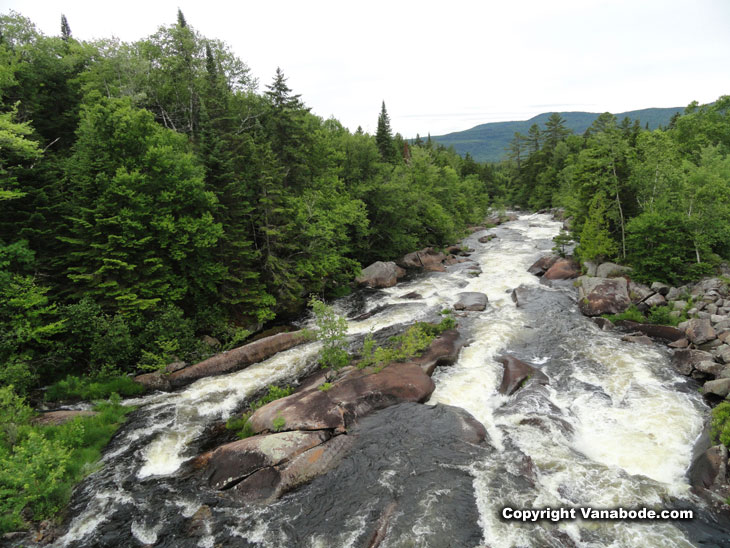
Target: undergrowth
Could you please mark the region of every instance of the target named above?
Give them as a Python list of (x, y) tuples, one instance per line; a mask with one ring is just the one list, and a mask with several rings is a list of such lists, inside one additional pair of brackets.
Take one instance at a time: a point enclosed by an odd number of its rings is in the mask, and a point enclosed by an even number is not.
[(294, 392), (294, 388), (290, 386), (282, 387), (278, 387), (274, 385), (269, 385), (267, 394), (256, 400), (250, 404), (246, 412), (239, 416), (229, 419), (226, 424), (227, 429), (236, 431), (236, 435), (241, 439), (244, 439), (256, 435), (249, 422), (250, 418), (255, 411), (267, 404), (271, 402), (285, 397), (290, 395)]

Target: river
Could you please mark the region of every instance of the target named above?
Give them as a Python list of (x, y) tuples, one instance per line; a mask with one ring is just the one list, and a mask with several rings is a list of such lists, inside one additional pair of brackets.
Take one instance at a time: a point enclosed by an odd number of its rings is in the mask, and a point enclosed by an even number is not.
[[(669, 367), (668, 353), (660, 348), (622, 341), (619, 334), (603, 331), (577, 311), (575, 290), (569, 281), (546, 286), (526, 269), (549, 249), (562, 224), (545, 215), (526, 215), (489, 231), (498, 237), (485, 245), (478, 242), (479, 232), (465, 239), (482, 271), (477, 277), (461, 266), (415, 275), (391, 289), (361, 291), (334, 304), (345, 315), (383, 308), (367, 320), (349, 322), (353, 345), (369, 332), (379, 333), (419, 320), (436, 321), (442, 308), (451, 308), (459, 291), (486, 292), (490, 303), (484, 312), (470, 312), (459, 318), (460, 329), (471, 341), (454, 365), (434, 372), (436, 389), (427, 405), (409, 404), (374, 413), (354, 429), (359, 444), (336, 469), (265, 508), (250, 506), (210, 490), (183, 471), (183, 462), (208, 448), (211, 426), (230, 416), (268, 385), (292, 383), (314, 367), (318, 347), (315, 342), (283, 352), (237, 373), (201, 380), (175, 393), (156, 393), (124, 402), (139, 407), (108, 446), (100, 470), (88, 477), (74, 493), (67, 529), (57, 546), (367, 546), (378, 523), (387, 523), (381, 547), (431, 546), (546, 547), (689, 547), (698, 545), (697, 534), (675, 521), (637, 522), (572, 520), (523, 524), (500, 519), (501, 508), (620, 507), (628, 508), (700, 505), (690, 494), (686, 475), (708, 411), (696, 389)], [(528, 385), (510, 397), (497, 394), (503, 368), (495, 359), (506, 352), (541, 369), (551, 379), (548, 386)], [(459, 448), (448, 442), (450, 419), (447, 405), (466, 409), (487, 428), (487, 447)], [(401, 298), (414, 290), (423, 296), (419, 301)], [(520, 307), (513, 301), (511, 291), (520, 286)]]

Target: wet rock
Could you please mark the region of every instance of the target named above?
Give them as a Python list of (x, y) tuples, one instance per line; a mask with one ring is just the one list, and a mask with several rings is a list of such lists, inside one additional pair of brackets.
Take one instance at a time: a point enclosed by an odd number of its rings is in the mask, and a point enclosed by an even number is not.
[(83, 417), (94, 416), (98, 414), (97, 412), (86, 410), (61, 410), (43, 413), (32, 420), (33, 424), (41, 426), (57, 426), (70, 421), (78, 417)]
[(393, 262), (387, 262), (377, 261), (362, 270), (360, 275), (355, 279), (358, 284), (373, 288), (383, 288), (395, 286), (398, 279), (405, 275), (405, 271)]
[(233, 442), (217, 448), (208, 456), (200, 457), (207, 462), (206, 470), (204, 476), (209, 486), (215, 489), (221, 490), (229, 488), (260, 469), (279, 465), (288, 461), (307, 450), (326, 441), (330, 437), (328, 433), (321, 431), (308, 432), (292, 431), (251, 437)]
[(427, 349), (423, 352), (421, 356), (413, 359), (409, 362), (420, 366), (427, 375), (431, 376), (437, 366), (446, 366), (454, 364), (458, 358), (459, 352), (464, 345), (464, 341), (456, 329), (451, 329), (443, 332), (440, 336), (433, 340)]
[(422, 295), (420, 293), (413, 291), (415, 292), (410, 292), (400, 296), (400, 298), (405, 299), (418, 300), (423, 299)]
[(487, 243), (496, 238), (497, 236), (493, 234), (488, 234), (490, 235), (483, 236), (478, 239), (479, 242), (482, 243)]
[(584, 276), (579, 279), (580, 283), (579, 292), (579, 307), (582, 313), (587, 316), (599, 316), (603, 314), (617, 314), (626, 310), (631, 303), (627, 289), (627, 282), (625, 278), (593, 278)]
[(533, 265), (528, 268), (528, 272), (539, 277), (544, 275), (553, 265), (559, 258), (557, 255), (547, 255), (537, 260)]
[(730, 378), (722, 378), (720, 379), (712, 380), (705, 382), (702, 389), (704, 394), (711, 394), (722, 397), (727, 397), (730, 392)]
[(460, 264), (471, 260), (463, 257), (456, 257), (450, 256), (444, 261), (443, 265), (448, 266), (450, 266), (456, 264)]
[(206, 523), (209, 523), (213, 516), (211, 509), (208, 505), (202, 505), (190, 518), (190, 519), (186, 526), (186, 530), (187, 534), (193, 537), (201, 537), (207, 535), (207, 530)]
[(631, 268), (613, 263), (607, 262), (608, 263), (603, 263), (597, 267), (596, 276), (602, 278), (611, 278), (623, 276), (631, 271)]
[(685, 332), (689, 340), (693, 343), (698, 345), (712, 340), (716, 338), (716, 333), (709, 320), (703, 319), (695, 318), (689, 320)]
[(482, 311), (486, 309), (488, 299), (486, 294), (478, 292), (463, 292), (457, 294), (458, 300), (454, 305), (454, 310)]
[(685, 338), (681, 338), (667, 345), (669, 346), (669, 347), (678, 349), (687, 348), (689, 345), (689, 341)]
[(614, 324), (609, 320), (605, 318), (599, 317), (594, 317), (590, 319), (602, 330), (605, 331), (609, 331), (613, 329)]
[(502, 381), (498, 390), (500, 394), (511, 395), (519, 389), (529, 380), (539, 384), (549, 384), (549, 380), (547, 376), (539, 370), (532, 366), (518, 359), (511, 356), (504, 356), (497, 359), (503, 366), (504, 370)]
[(263, 406), (254, 413), (249, 420), (254, 432), (275, 431), (274, 421), (283, 422), (285, 430), (309, 430), (332, 429), (336, 431), (345, 431), (349, 425), (357, 419), (377, 410), (402, 402), (421, 402), (426, 400), (434, 390), (434, 383), (419, 365), (411, 363), (394, 363), (377, 373), (367, 375), (359, 370), (359, 374), (336, 383), (326, 392), (315, 389), (296, 393)]
[[(304, 333), (300, 331), (295, 331), (273, 335), (214, 356), (196, 364), (192, 365), (168, 375), (166, 379), (170, 387), (177, 388), (191, 383), (201, 378), (228, 373), (242, 369), (250, 365), (264, 360), (280, 352), (302, 344), (308, 340)], [(148, 384), (150, 377), (143, 375), (134, 379), (151, 388), (155, 387)], [(158, 388), (164, 390), (170, 388)]]
[(445, 254), (440, 252), (435, 251), (430, 247), (418, 251), (407, 254), (398, 261), (398, 265), (404, 268), (426, 268), (440, 265), (447, 258)]
[(621, 340), (626, 342), (630, 342), (640, 344), (648, 345), (652, 345), (655, 343), (650, 338), (644, 335), (625, 335)]
[(728, 449), (723, 445), (718, 445), (709, 448), (692, 463), (688, 473), (689, 480), (693, 491), (712, 504), (721, 503), (730, 493), (730, 487), (728, 483)]
[(530, 287), (523, 285), (521, 285), (511, 291), (511, 298), (518, 308), (523, 305), (528, 301), (530, 293)]
[(676, 341), (684, 338), (684, 332), (674, 327), (652, 324), (646, 324), (635, 322), (628, 320), (618, 320), (615, 325), (622, 328), (633, 331), (638, 331), (652, 338), (667, 341)]
[(680, 350), (675, 350), (671, 359), (671, 365), (680, 373), (687, 376), (691, 374), (697, 364), (703, 361), (712, 360), (712, 356), (710, 353), (698, 350), (688, 349), (684, 349)]
[(445, 272), (447, 271), (446, 267), (442, 264), (431, 264), (424, 267), (424, 270), (432, 272)]
[(717, 358), (721, 360), (724, 364), (730, 364), (730, 345), (726, 348), (722, 349), (717, 352)]
[(551, 280), (562, 280), (575, 278), (580, 275), (580, 265), (572, 259), (563, 258), (565, 259), (559, 259), (547, 270), (543, 276), (544, 279)]

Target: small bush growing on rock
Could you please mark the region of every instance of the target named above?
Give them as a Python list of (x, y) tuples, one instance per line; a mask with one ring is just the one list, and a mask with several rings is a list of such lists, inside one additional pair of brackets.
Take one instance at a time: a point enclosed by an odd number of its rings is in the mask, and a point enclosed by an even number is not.
[(685, 314), (675, 317), (671, 316), (671, 309), (667, 306), (659, 306), (653, 308), (650, 310), (647, 318), (648, 322), (654, 324), (676, 326), (687, 319)]
[(606, 315), (602, 316), (614, 323), (618, 321), (625, 320), (633, 321), (639, 323), (643, 323), (647, 320), (640, 311), (632, 304), (627, 310), (619, 314), (611, 315)]
[(714, 441), (719, 442), (730, 448), (730, 402), (721, 402), (712, 412), (711, 429), (712, 436)]
[(565, 258), (568, 248), (574, 241), (571, 235), (564, 230), (562, 230), (559, 234), (553, 238), (553, 243), (555, 244), (551, 250), (561, 257)]
[(274, 432), (278, 432), (282, 431), (285, 427), (286, 426), (286, 422), (285, 418), (281, 416), (277, 416), (272, 422), (272, 424)]
[(237, 417), (230, 418), (226, 423), (226, 429), (237, 431), (236, 434), (241, 440), (253, 436), (255, 433), (248, 422), (250, 417), (256, 410), (273, 401), (289, 396), (294, 392), (294, 388), (288, 385), (285, 387), (280, 387), (273, 385), (269, 385), (268, 390), (266, 394), (249, 405), (248, 411)]
[(333, 385), (329, 382), (326, 382), (321, 385), (318, 388), (320, 391), (325, 392), (331, 389)]
[(333, 308), (315, 297), (310, 297), (309, 304), (313, 311), (316, 328), (315, 338), (323, 344), (319, 359), (320, 365), (324, 368), (338, 369), (348, 364), (351, 358), (345, 349), (346, 343), (347, 321), (344, 317), (337, 315)]

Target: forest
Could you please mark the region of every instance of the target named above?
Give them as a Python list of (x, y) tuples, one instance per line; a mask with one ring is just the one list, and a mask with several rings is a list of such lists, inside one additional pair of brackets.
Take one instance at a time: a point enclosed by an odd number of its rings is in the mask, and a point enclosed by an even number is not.
[[(174, 361), (196, 362), (217, 351), (233, 348), (264, 328), (299, 317), (313, 296), (324, 299), (347, 295), (360, 268), (428, 246), (439, 248), (458, 242), (469, 225), (483, 223), (488, 210), (518, 207), (532, 211), (564, 208), (576, 252), (583, 261), (614, 260), (634, 267), (633, 278), (678, 283), (714, 273), (730, 255), (730, 95), (708, 105), (691, 104), (667, 126), (649, 132), (637, 121), (602, 114), (583, 135), (572, 134), (558, 114), (512, 139), (508, 160), (496, 164), (475, 162), (427, 139), (408, 139), (392, 131), (385, 102), (374, 98), (375, 136), (314, 115), (278, 68), (268, 84), (255, 81), (248, 66), (222, 41), (200, 35), (178, 10), (177, 21), (132, 44), (113, 39), (88, 42), (75, 39), (68, 21), (62, 17), (59, 36), (46, 36), (15, 11), (0, 16), (0, 465), (0, 531), (9, 531), (50, 516), (62, 508), (74, 483), (83, 477), (128, 410), (119, 406), (119, 396), (140, 393), (131, 374), (160, 369)], [(108, 398), (94, 422), (52, 430), (31, 426), (29, 401)]]

